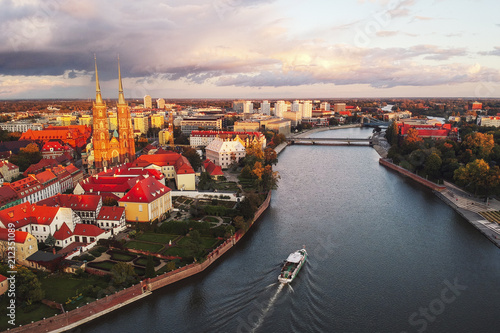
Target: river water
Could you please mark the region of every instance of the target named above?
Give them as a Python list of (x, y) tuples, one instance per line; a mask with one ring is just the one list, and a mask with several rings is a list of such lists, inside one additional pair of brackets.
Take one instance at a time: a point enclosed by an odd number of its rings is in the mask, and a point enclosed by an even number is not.
[[(278, 190), (274, 191), (270, 208), (239, 244), (203, 273), (157, 291), (145, 298), (81, 327), (82, 332), (396, 332), (500, 332), (500, 250), (427, 189), (379, 165), (377, 152), (370, 147), (291, 146), (281, 153), (276, 169), (282, 174)], [(277, 279), (283, 259), (305, 244), (310, 257), (291, 285), (280, 286)], [(314, 137), (368, 137), (372, 130), (356, 128), (316, 133)]]

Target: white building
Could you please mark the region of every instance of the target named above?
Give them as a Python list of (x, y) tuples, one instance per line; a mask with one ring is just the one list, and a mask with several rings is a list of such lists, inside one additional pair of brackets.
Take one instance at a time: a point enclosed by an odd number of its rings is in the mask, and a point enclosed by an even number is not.
[(225, 141), (219, 138), (217, 138), (209, 144), (205, 149), (207, 159), (220, 166), (224, 169), (227, 169), (230, 165), (234, 163), (238, 163), (240, 159), (245, 157), (246, 151), (244, 147), (238, 140), (234, 141)]
[(321, 110), (330, 111), (330, 103), (326, 102), (322, 102), (320, 105), (320, 108)]
[(34, 131), (39, 130), (43, 128), (42, 124), (38, 123), (31, 123), (23, 121), (14, 121), (12, 122), (0, 123), (0, 128), (7, 131), (12, 132), (20, 132), (22, 133), (27, 131), (30, 129)]
[(480, 116), (482, 117), (477, 117), (477, 124), (481, 126), (492, 127), (499, 127), (500, 125), (500, 117), (496, 116)]
[(302, 102), (302, 118), (311, 118), (312, 116), (312, 101), (308, 100)]
[(271, 106), (269, 102), (270, 101), (264, 100), (261, 104), (261, 114), (267, 115), (271, 115)]
[(281, 118), (283, 117), (283, 113), (287, 111), (287, 105), (284, 100), (280, 100), (274, 103), (274, 115), (277, 117)]
[(161, 98), (160, 98), (158, 99), (157, 100), (157, 108), (160, 109), (165, 109), (165, 99)]
[(250, 101), (245, 101), (243, 107), (243, 113), (253, 113), (254, 111), (253, 107), (253, 103)]
[(144, 108), (148, 108), (151, 109), (152, 107), (152, 99), (150, 95), (145, 95), (144, 98)]

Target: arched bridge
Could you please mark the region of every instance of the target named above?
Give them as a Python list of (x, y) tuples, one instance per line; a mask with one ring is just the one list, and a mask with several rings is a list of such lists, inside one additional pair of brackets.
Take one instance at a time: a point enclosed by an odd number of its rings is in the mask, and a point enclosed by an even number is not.
[(387, 127), (391, 124), (388, 122), (382, 121), (378, 119), (372, 117), (368, 115), (363, 115), (361, 119), (362, 126), (365, 127)]

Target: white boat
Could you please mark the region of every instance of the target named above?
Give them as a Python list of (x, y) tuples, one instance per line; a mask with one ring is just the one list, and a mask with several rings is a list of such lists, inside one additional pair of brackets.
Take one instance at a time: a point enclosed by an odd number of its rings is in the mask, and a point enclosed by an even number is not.
[(278, 278), (279, 282), (284, 283), (288, 283), (292, 282), (300, 270), (307, 258), (307, 253), (305, 249), (301, 249), (294, 252), (289, 255), (284, 264), (281, 270), (281, 272)]

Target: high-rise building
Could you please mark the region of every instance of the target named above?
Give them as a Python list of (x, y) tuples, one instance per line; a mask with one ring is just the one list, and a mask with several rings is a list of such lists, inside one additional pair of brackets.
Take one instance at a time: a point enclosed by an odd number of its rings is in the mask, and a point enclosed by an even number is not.
[(335, 103), (334, 106), (334, 112), (336, 113), (340, 112), (344, 112), (346, 109), (346, 104), (344, 103)]
[(307, 100), (302, 102), (302, 118), (312, 118), (312, 102), (309, 100)]
[(270, 113), (271, 107), (269, 101), (265, 100), (261, 103), (261, 114), (268, 115), (272, 114)]
[(287, 111), (287, 104), (282, 100), (278, 100), (274, 105), (274, 115), (277, 117), (281, 118), (283, 117), (283, 113)]
[(253, 103), (250, 101), (245, 101), (243, 107), (243, 113), (251, 113), (255, 112), (253, 110)]
[(322, 102), (320, 106), (320, 108), (321, 110), (330, 111), (330, 103), (326, 102)]
[(154, 128), (154, 127), (162, 129), (163, 127), (164, 129), (164, 115), (160, 114), (150, 115), (151, 123), (151, 127)]
[(145, 95), (144, 98), (144, 108), (148, 108), (151, 109), (152, 107), (152, 99), (150, 95)]
[(157, 108), (160, 109), (164, 109), (165, 107), (165, 99), (161, 98), (157, 99)]

